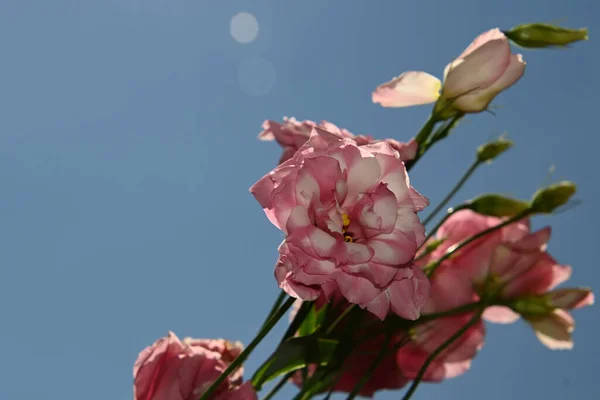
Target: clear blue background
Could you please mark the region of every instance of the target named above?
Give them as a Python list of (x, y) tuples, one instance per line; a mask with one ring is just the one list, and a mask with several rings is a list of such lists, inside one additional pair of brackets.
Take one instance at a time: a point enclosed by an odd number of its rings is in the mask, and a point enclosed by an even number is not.
[[(267, 220), (247, 188), (276, 164), (281, 152), (275, 144), (256, 141), (262, 120), (293, 116), (300, 119), (329, 120), (356, 133), (407, 140), (419, 129), (430, 108), (385, 109), (371, 103), (370, 92), (379, 84), (407, 69), (425, 70), (440, 76), (446, 63), (461, 52), (478, 33), (493, 27), (508, 28), (522, 22), (551, 21), (590, 28), (592, 40), (568, 50), (524, 51), (528, 72), (518, 85), (496, 99), (497, 117), (487, 114), (470, 116), (451, 139), (438, 146), (411, 174), (413, 185), (435, 203), (446, 193), (471, 161), (477, 145), (507, 130), (518, 146), (491, 166), (484, 166), (460, 193), (457, 202), (489, 190), (526, 198), (541, 185), (564, 178), (578, 182), (581, 205), (554, 217), (536, 220), (536, 226), (551, 222), (554, 228), (550, 250), (559, 261), (575, 266), (572, 284), (600, 287), (597, 259), (598, 239), (598, 71), (600, 67), (600, 6), (597, 0), (393, 1), (1, 0), (0, 9), (0, 389), (0, 399), (116, 400), (132, 398), (132, 365), (139, 351), (172, 329), (180, 336), (223, 337), (249, 343), (278, 292), (272, 272), (281, 235)], [(423, 385), (414, 399), (587, 399), (599, 394), (598, 311), (592, 308), (576, 312), (575, 350), (555, 353), (541, 346), (525, 324), (490, 327), (486, 345), (467, 374), (439, 385)], [(229, 34), (229, 21), (239, 10), (254, 13), (261, 26), (255, 43), (236, 43)], [(246, 363), (248, 374), (267, 356), (285, 327), (284, 321)], [(376, 399), (399, 399), (401, 392), (378, 393)], [(295, 390), (290, 387), (277, 398), (290, 399)], [(551, 164), (557, 168), (548, 179)]]

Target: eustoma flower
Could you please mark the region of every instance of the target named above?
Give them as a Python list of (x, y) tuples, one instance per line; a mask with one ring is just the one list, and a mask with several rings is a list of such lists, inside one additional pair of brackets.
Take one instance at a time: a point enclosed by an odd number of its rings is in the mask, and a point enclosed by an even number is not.
[[(285, 117), (283, 124), (270, 120), (263, 121), (263, 131), (257, 136), (261, 140), (268, 141), (273, 140), (277, 141), (283, 149), (283, 153), (280, 160), (280, 163), (287, 161), (309, 138), (313, 128), (317, 127), (344, 138), (349, 138), (355, 140), (358, 145), (374, 144), (381, 141), (366, 135), (355, 135), (346, 129), (340, 128), (331, 122), (323, 121), (318, 124), (310, 120), (298, 121), (294, 118), (289, 118)], [(384, 139), (383, 141), (387, 143), (400, 153), (400, 158), (404, 161), (412, 160), (415, 156), (417, 151), (417, 142), (413, 139), (406, 143), (400, 142), (394, 139)]]
[(512, 54), (507, 38), (499, 29), (492, 29), (478, 36), (463, 52), (459, 57), (447, 65), (444, 72), (444, 81), (443, 85), (437, 78), (425, 72), (409, 71), (377, 87), (372, 96), (373, 103), (378, 103), (385, 107), (403, 107), (437, 102), (435, 111), (443, 117), (457, 112), (468, 113), (474, 113), (484, 111), (495, 96), (515, 83), (524, 75), (525, 63), (520, 54)]
[[(486, 309), (483, 317), (491, 322), (512, 323), (521, 315), (531, 324), (542, 343), (551, 348), (572, 348), (570, 333), (574, 327), (573, 319), (564, 310), (593, 304), (593, 295), (589, 289), (562, 289), (550, 291), (570, 277), (571, 267), (557, 263), (546, 251), (547, 243), (550, 237), (550, 228), (545, 228), (534, 233), (530, 232), (529, 221), (522, 220), (475, 241), (462, 249), (436, 269), (431, 278), (431, 302), (441, 293), (447, 293), (446, 305), (454, 307), (481, 300), (497, 305)], [(442, 246), (429, 256), (434, 259), (452, 246), (486, 229), (502, 222), (499, 218), (483, 216), (467, 210), (454, 213), (442, 226), (438, 232), (438, 239), (445, 239)], [(429, 312), (427, 304), (423, 310)]]
[[(186, 338), (181, 342), (174, 333), (169, 332), (168, 336), (160, 339), (140, 353), (134, 367), (134, 400), (198, 400), (208, 388), (242, 351), (242, 345), (238, 342), (234, 343), (221, 339), (211, 340)], [(243, 368), (240, 368), (227, 378), (211, 398), (218, 400), (256, 400), (257, 396), (249, 382), (242, 383)]]
[(275, 275), (280, 287), (293, 297), (312, 301), (322, 294), (328, 297), (337, 289), (350, 302), (370, 311), (382, 319), (391, 311), (408, 319), (418, 319), (419, 310), (426, 300), (429, 286), (427, 278), (419, 268), (413, 268), (410, 263), (418, 247), (424, 240), (424, 230), (416, 213), (427, 205), (428, 201), (410, 186), (405, 167), (397, 151), (385, 142), (360, 146), (354, 141), (315, 127), (309, 139), (292, 157), (261, 179), (250, 189), (273, 224), (284, 232), (286, 237), (279, 249), (280, 257), (276, 266)]

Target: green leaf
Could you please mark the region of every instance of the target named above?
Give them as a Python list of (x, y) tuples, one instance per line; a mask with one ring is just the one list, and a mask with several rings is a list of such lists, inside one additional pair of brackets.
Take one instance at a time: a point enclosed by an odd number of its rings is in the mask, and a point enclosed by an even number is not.
[(303, 368), (310, 364), (327, 365), (332, 359), (339, 342), (336, 340), (319, 338), (314, 335), (309, 336), (295, 337), (291, 338), (281, 344), (269, 358), (257, 371), (252, 378), (252, 384), (256, 390), (260, 390), (264, 383), (289, 372)]
[(321, 309), (317, 310), (315, 305), (313, 304), (311, 308), (303, 322), (298, 330), (298, 336), (307, 336), (313, 334), (322, 324), (325, 317), (327, 308), (329, 304), (325, 304)]

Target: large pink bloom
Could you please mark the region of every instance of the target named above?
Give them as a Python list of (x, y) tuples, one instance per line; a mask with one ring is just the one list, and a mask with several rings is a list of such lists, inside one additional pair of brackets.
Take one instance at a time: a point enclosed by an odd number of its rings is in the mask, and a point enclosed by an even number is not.
[[(309, 138), (313, 128), (317, 127), (344, 138), (354, 139), (358, 145), (374, 144), (380, 142), (367, 135), (355, 135), (346, 129), (340, 128), (331, 122), (325, 121), (318, 123), (308, 120), (302, 121), (298, 121), (294, 118), (284, 117), (284, 124), (270, 120), (263, 121), (263, 130), (258, 136), (259, 140), (269, 141), (274, 140), (278, 142), (283, 149), (283, 153), (280, 160), (280, 164), (291, 158), (294, 154)], [(394, 139), (385, 139), (380, 141), (386, 142), (399, 152), (400, 158), (404, 161), (408, 161), (415, 158), (418, 146), (414, 138), (405, 144)]]
[(425, 72), (408, 71), (377, 87), (372, 96), (373, 103), (378, 103), (385, 107), (403, 107), (431, 103), (441, 99), (440, 104), (442, 108), (451, 103), (450, 108), (458, 111), (471, 113), (484, 111), (495, 96), (515, 83), (524, 75), (525, 63), (520, 54), (512, 54), (508, 40), (502, 32), (496, 28), (479, 35), (463, 52), (460, 56), (446, 66), (444, 73), (444, 85), (435, 77)]
[[(234, 343), (221, 339), (211, 340), (186, 338), (181, 342), (174, 333), (169, 332), (168, 336), (160, 339), (140, 353), (134, 365), (134, 400), (197, 400), (242, 351), (242, 345), (238, 342)], [(249, 382), (242, 383), (243, 368), (240, 368), (226, 379), (211, 399), (218, 400), (256, 400), (257, 396)]]
[(427, 200), (410, 186), (405, 167), (397, 152), (387, 143), (358, 146), (355, 141), (315, 128), (309, 140), (288, 160), (257, 182), (250, 190), (264, 209), (271, 222), (285, 233), (286, 237), (280, 248), (280, 258), (276, 266), (275, 274), (281, 288), (294, 297), (312, 301), (322, 294), (329, 296), (338, 288), (348, 301), (367, 309), (382, 319), (391, 311), (408, 319), (418, 319), (419, 310), (427, 299), (429, 283), (420, 268), (413, 268), (410, 263), (418, 247), (424, 241), (424, 229), (416, 214), (428, 204)]

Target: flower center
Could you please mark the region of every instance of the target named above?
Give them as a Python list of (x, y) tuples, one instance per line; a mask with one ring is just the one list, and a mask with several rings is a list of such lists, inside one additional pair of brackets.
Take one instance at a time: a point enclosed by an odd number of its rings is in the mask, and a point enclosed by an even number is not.
[(344, 236), (344, 241), (346, 242), (350, 242), (350, 243), (354, 241), (352, 234), (347, 232), (346, 229), (350, 224), (350, 219), (347, 213), (342, 213), (342, 221), (343, 225), (342, 232)]

